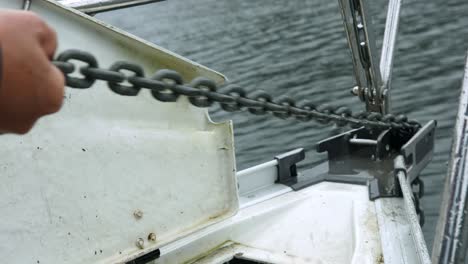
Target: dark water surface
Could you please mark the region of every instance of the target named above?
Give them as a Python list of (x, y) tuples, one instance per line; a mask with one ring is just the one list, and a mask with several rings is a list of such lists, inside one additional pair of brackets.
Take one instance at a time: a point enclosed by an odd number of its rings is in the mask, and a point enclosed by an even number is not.
[[(235, 0), (170, 0), (164, 2), (101, 14), (98, 18), (225, 74), (230, 80), (251, 90), (264, 89), (275, 96), (286, 94), (298, 99), (306, 99), (319, 103), (343, 104), (352, 107), (354, 111), (364, 108), (359, 100), (348, 93), (354, 83), (351, 60), (338, 7), (338, 1), (300, 0)], [(403, 4), (392, 83), (393, 112), (401, 112), (423, 123), (435, 118), (438, 122), (436, 149), (433, 161), (423, 172), (423, 178), (426, 184), (426, 195), (422, 200), (426, 215), (426, 223), (423, 229), (430, 247), (432, 243), (438, 213), (443, 182), (445, 176), (464, 65), (464, 56), (468, 46), (468, 0), (404, 0)], [(213, 120), (234, 119), (238, 170), (272, 159), (277, 154), (299, 147), (304, 147), (307, 151), (302, 167), (309, 167), (326, 158), (314, 152), (314, 143), (335, 133), (338, 129), (312, 123), (299, 123), (293, 120), (280, 120), (268, 117), (259, 117), (244, 113), (231, 114), (220, 112), (218, 108), (212, 108)], [(382, 38), (386, 13), (386, 0), (370, 1), (374, 15), (377, 37)]]

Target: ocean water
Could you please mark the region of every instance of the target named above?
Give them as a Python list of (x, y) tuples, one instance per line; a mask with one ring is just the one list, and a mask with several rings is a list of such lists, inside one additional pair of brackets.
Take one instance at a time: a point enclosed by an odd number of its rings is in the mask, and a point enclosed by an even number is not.
[[(100, 14), (96, 17), (224, 74), (232, 81), (250, 90), (263, 89), (275, 96), (286, 94), (297, 99), (307, 99), (314, 102), (349, 106), (355, 111), (365, 107), (358, 99), (350, 95), (349, 90), (354, 84), (352, 65), (337, 1), (303, 0), (282, 1), (278, 0), (172, 0), (158, 3)], [(468, 44), (468, 0), (404, 0), (401, 13), (400, 28), (395, 56), (391, 95), (394, 113), (403, 113), (423, 123), (435, 118), (438, 122), (434, 159), (421, 174), (426, 186), (426, 194), (422, 201), (426, 216), (426, 223), (423, 230), (430, 249), (440, 206), (442, 189), (446, 172), (464, 65), (464, 59)], [(270, 117), (254, 116), (247, 113), (224, 113), (214, 106), (210, 111), (214, 120), (234, 120), (237, 164), (239, 170), (271, 159), (277, 154), (299, 147), (306, 148), (306, 160), (301, 163), (301, 168), (308, 168), (325, 159), (324, 155), (317, 154), (313, 148), (316, 142), (338, 132), (337, 128), (321, 125), (313, 122), (302, 123), (292, 120), (281, 120)], [(378, 47), (380, 47), (385, 23), (387, 0), (368, 1), (371, 5)]]

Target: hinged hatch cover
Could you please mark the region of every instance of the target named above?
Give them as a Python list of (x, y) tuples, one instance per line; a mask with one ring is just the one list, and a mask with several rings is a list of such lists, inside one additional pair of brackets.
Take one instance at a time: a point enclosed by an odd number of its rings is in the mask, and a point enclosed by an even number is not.
[[(238, 207), (235, 177), (235, 166), (231, 123), (214, 124), (209, 120), (206, 110), (193, 107), (182, 97), (175, 103), (162, 103), (153, 99), (147, 89), (136, 96), (120, 96), (110, 91), (106, 84), (98, 81), (92, 88), (84, 90), (68, 89), (62, 110), (58, 114), (42, 118), (30, 133), (24, 136), (0, 135), (0, 167), (1, 171), (0, 206), (2, 213), (0, 224), (0, 257), (12, 263), (123, 263), (154, 250), (187, 234), (232, 215)], [(170, 68), (182, 73), (186, 82), (201, 74), (222, 83), (225, 79), (220, 74), (129, 35), (70, 9), (65, 9), (52, 1), (37, 0), (32, 2), (31, 10), (38, 13), (58, 32), (60, 50), (75, 48), (93, 53), (98, 59), (101, 67), (108, 67), (119, 59), (143, 65), (148, 76), (159, 68)], [(22, 0), (0, 0), (0, 8), (16, 8), (22, 5)]]

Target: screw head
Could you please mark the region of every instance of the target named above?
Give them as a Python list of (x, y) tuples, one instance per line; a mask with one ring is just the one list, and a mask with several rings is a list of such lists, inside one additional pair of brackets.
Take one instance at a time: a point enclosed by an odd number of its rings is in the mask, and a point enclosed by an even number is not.
[(384, 89), (382, 93), (382, 99), (385, 99), (388, 95), (388, 89)]
[(154, 233), (150, 233), (148, 236), (148, 240), (152, 242), (155, 242), (156, 240), (156, 234)]
[(140, 210), (135, 210), (133, 214), (136, 219), (141, 219), (143, 216), (143, 212)]
[(136, 241), (136, 246), (141, 249), (145, 248), (144, 247), (144, 239), (142, 238), (138, 238)]
[(351, 90), (351, 94), (355, 95), (355, 96), (359, 95), (359, 87), (358, 86), (354, 86)]

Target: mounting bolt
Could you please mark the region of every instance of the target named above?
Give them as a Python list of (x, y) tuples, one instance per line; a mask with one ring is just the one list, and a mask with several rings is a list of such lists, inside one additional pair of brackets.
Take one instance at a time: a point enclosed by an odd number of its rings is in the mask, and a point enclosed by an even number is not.
[(141, 249), (145, 248), (144, 247), (144, 239), (142, 238), (138, 238), (136, 241), (136, 246)]
[(359, 86), (354, 86), (351, 90), (351, 94), (355, 95), (355, 96), (359, 95)]
[(143, 216), (143, 212), (140, 210), (135, 210), (133, 214), (136, 219), (141, 219)]
[(148, 240), (152, 242), (155, 242), (156, 240), (156, 234), (154, 233), (150, 233), (148, 236)]
[(385, 100), (388, 95), (388, 89), (384, 89), (382, 93), (382, 99)]

